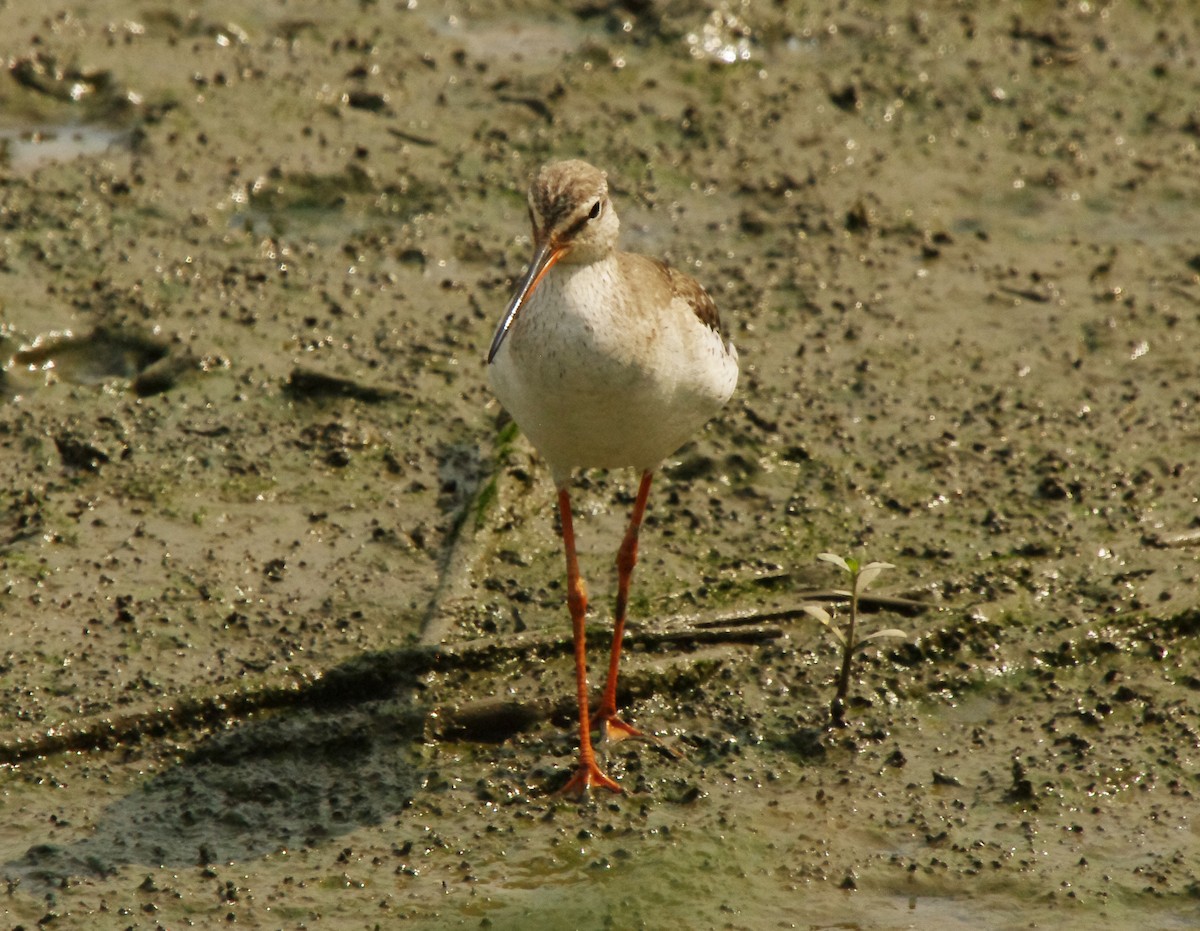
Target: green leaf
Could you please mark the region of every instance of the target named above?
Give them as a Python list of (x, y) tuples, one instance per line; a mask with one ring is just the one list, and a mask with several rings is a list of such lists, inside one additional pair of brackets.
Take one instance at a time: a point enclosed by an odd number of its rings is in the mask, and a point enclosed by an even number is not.
[(891, 637), (903, 639), (908, 637), (908, 633), (900, 629), (891, 628), (874, 632), (863, 639), (868, 640), (884, 637)]
[(894, 565), (882, 562), (872, 562), (863, 567), (858, 573), (856, 586), (858, 593), (864, 591), (875, 579), (880, 573), (886, 569), (894, 568)]
[(845, 635), (836, 627), (828, 613), (821, 607), (814, 605), (803, 605), (802, 609), (812, 617), (822, 624), (834, 637), (843, 648), (846, 643)]
[(877, 631), (865, 636), (855, 645), (855, 650), (876, 639), (887, 637), (906, 639), (908, 635), (903, 630), (897, 629), (886, 629)]
[(849, 574), (853, 573), (851, 567), (843, 557), (833, 553), (826, 552), (818, 555), (818, 559), (831, 563), (839, 567), (845, 572)]

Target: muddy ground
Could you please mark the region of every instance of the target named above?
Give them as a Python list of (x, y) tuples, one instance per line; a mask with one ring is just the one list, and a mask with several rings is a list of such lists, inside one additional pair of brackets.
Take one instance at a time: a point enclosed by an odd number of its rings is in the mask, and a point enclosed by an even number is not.
[[(1200, 922), (1198, 590), (1200, 343), (1200, 27), (1191, 4), (1071, 3), (880, 5), (422, 3), (96, 3), (0, 6), (0, 130), (5, 156), (0, 192), (0, 495), (2, 924), (72, 928), (241, 927), (869, 928), (1192, 927)], [(627, 247), (667, 258), (707, 284), (742, 355), (742, 383), (727, 410), (659, 475), (643, 540), (624, 697), (632, 719), (676, 753), (627, 742), (606, 755), (627, 793), (577, 805), (551, 795), (573, 759), (567, 626), (549, 475), (488, 396), (481, 356), (529, 248), (523, 189), (541, 161), (580, 155), (609, 171)], [(841, 583), (820, 551), (891, 562), (863, 623), (910, 634), (863, 651), (844, 728), (827, 727), (837, 660), (832, 640), (799, 606)], [(577, 518), (598, 646), (610, 621), (614, 555), (636, 476), (592, 473), (576, 483)]]

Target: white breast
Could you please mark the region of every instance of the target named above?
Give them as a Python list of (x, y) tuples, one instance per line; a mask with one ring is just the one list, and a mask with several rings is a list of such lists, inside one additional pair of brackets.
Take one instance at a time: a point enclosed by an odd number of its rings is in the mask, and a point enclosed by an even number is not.
[(498, 398), (549, 464), (556, 484), (563, 485), (576, 467), (652, 469), (685, 442), (725, 404), (736, 386), (738, 371), (736, 349), (698, 319), (686, 301), (676, 298), (663, 306), (636, 306), (632, 295), (654, 290), (629, 286), (618, 273), (616, 255), (588, 265), (559, 265), (548, 274), (522, 309), (489, 369), (489, 381)]

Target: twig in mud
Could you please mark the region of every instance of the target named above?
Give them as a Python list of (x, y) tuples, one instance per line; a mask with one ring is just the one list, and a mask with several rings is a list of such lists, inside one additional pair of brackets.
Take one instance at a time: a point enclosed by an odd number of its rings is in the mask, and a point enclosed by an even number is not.
[[(169, 735), (203, 730), (261, 711), (292, 707), (326, 708), (391, 698), (401, 689), (415, 687), (419, 678), (428, 673), (492, 668), (509, 661), (570, 653), (573, 642), (568, 631), (552, 633), (528, 633), (445, 644), (423, 644), (408, 648), (364, 654), (329, 670), (307, 670), (291, 681), (198, 697), (181, 697), (172, 704), (112, 717), (78, 719), (0, 741), (0, 765), (67, 752), (111, 749)], [(783, 637), (781, 624), (811, 613), (808, 605), (767, 611), (742, 611), (713, 616), (685, 615), (662, 620), (656, 627), (628, 632), (625, 643), (648, 651), (728, 644), (760, 645)], [(476, 740), (483, 733), (514, 733), (553, 713), (537, 704), (518, 709), (503, 704), (489, 709), (486, 703), (464, 706), (452, 727)], [(929, 606), (908, 598), (860, 597), (860, 604), (913, 612)], [(804, 593), (809, 600), (845, 599), (850, 593), (832, 590)], [(430, 710), (414, 709), (409, 723), (414, 734), (419, 733)]]
[[(567, 631), (550, 634), (528, 633), (447, 644), (424, 644), (402, 649), (365, 654), (332, 669), (305, 671), (289, 682), (264, 685), (200, 697), (185, 695), (172, 704), (117, 716), (74, 720), (0, 741), (0, 765), (68, 752), (112, 749), (146, 740), (213, 727), (261, 711), (292, 707), (326, 708), (391, 698), (402, 688), (414, 688), (419, 678), (429, 672), (484, 669), (517, 659), (570, 653), (573, 642)], [(625, 643), (646, 650), (681, 649), (723, 644), (760, 645), (784, 636), (779, 624), (810, 614), (810, 605), (766, 611), (742, 611), (713, 616), (684, 615), (662, 620), (657, 627), (628, 632)], [(504, 706), (490, 710), (484, 705), (462, 712), (457, 727), (470, 734), (520, 731), (550, 713), (538, 706), (516, 710)], [(924, 603), (906, 598), (860, 596), (860, 604), (911, 612), (928, 608)], [(845, 599), (850, 593), (834, 590), (803, 593), (810, 600)], [(413, 709), (411, 724), (413, 734), (420, 733), (430, 709)]]
[(1149, 545), (1159, 548), (1181, 548), (1193, 546), (1200, 546), (1200, 529), (1169, 533), (1160, 533), (1147, 536), (1144, 541)]
[[(773, 623), (800, 619), (811, 616), (809, 609), (813, 602), (824, 601), (841, 603), (850, 599), (850, 590), (832, 589), (802, 591), (796, 594), (804, 601), (796, 607), (734, 612), (706, 620), (699, 620), (693, 615), (683, 615), (678, 620), (691, 622), (698, 629)], [(859, 592), (859, 611), (888, 610), (908, 616), (913, 616), (930, 609), (931, 605), (926, 602), (901, 596), (867, 595)]]
[(388, 132), (395, 137), (403, 141), (413, 144), (425, 147), (432, 147), (438, 145), (437, 140), (430, 137), (423, 136), (393, 128), (389, 128)]
[[(105, 750), (184, 732), (204, 730), (259, 711), (293, 707), (325, 708), (391, 698), (402, 688), (414, 688), (419, 678), (429, 672), (489, 668), (510, 660), (570, 652), (572, 642), (569, 634), (549, 635), (523, 634), (508, 638), (471, 641), (451, 645), (425, 646), (365, 654), (330, 670), (311, 670), (292, 681), (200, 697), (181, 697), (172, 704), (112, 717), (74, 720), (0, 741), (0, 765), (74, 751)], [(646, 649), (728, 643), (757, 644), (777, 639), (784, 633), (777, 627), (759, 625), (724, 629), (677, 628), (636, 632), (627, 640)], [(429, 709), (413, 709), (410, 724), (414, 735), (419, 733)]]

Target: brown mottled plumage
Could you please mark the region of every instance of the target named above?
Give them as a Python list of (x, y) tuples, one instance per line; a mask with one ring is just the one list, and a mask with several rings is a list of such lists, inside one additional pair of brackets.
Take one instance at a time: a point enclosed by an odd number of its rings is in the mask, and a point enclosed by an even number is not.
[[(686, 301), (699, 320), (717, 333), (724, 335), (715, 302), (706, 290), (693, 278), (669, 266), (663, 261), (656, 259), (649, 259), (667, 278), (672, 294)], [(631, 258), (642, 258), (644, 257), (627, 254)]]

